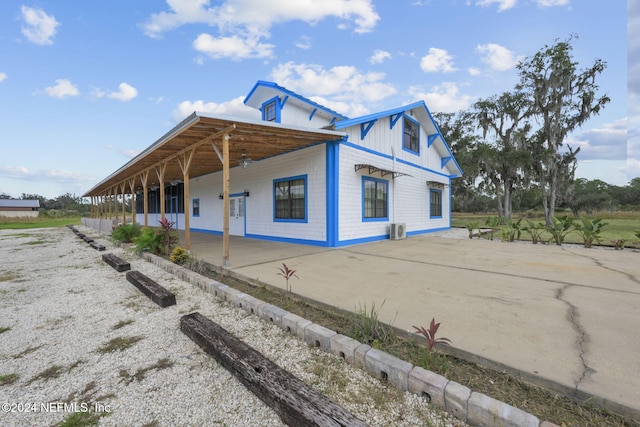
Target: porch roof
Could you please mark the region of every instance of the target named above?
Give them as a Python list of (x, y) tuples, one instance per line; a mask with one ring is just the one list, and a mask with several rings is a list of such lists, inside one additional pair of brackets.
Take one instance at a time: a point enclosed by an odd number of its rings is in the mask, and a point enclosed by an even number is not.
[(192, 152), (188, 176), (192, 178), (223, 170), (223, 165), (213, 145), (222, 153), (222, 136), (229, 134), (229, 163), (231, 167), (238, 166), (243, 159), (243, 153), (249, 159), (256, 161), (326, 141), (337, 141), (346, 138), (345, 132), (285, 125), (269, 122), (219, 115), (204, 115), (195, 112), (130, 161), (97, 184), (82, 196), (86, 197), (112, 194), (116, 188), (120, 194), (122, 185), (128, 194), (132, 184), (135, 189), (142, 188), (143, 175), (148, 173), (147, 185), (158, 185), (158, 178), (155, 169), (165, 163), (164, 182), (182, 180), (184, 176), (182, 168), (185, 164), (185, 154)]

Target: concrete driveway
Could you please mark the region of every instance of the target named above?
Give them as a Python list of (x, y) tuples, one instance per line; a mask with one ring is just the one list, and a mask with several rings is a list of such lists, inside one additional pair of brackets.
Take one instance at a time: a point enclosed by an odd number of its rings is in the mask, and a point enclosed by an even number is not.
[[(482, 240), (454, 239), (429, 234), (400, 241), (386, 241), (334, 249), (295, 245), (232, 237), (230, 248), (230, 271), (284, 289), (284, 279), (276, 274), (283, 262), (296, 271), (300, 279), (291, 281), (293, 293), (350, 311), (364, 305), (381, 307), (380, 319), (412, 333), (412, 325), (427, 326), (432, 317), (443, 323), (438, 334), (452, 339), (454, 347), (493, 367), (502, 367), (551, 389), (589, 395), (613, 409), (640, 419), (640, 251), (587, 248), (573, 245), (553, 246)], [(192, 251), (199, 258), (221, 266), (222, 244), (220, 236), (192, 233)]]

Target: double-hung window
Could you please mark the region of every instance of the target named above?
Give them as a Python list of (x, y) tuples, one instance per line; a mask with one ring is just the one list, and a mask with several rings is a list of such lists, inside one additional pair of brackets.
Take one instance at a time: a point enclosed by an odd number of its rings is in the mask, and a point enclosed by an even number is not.
[(302, 222), (306, 222), (307, 218), (306, 212), (307, 210), (307, 176), (301, 176), (276, 180), (274, 182), (274, 219), (277, 221)]
[(409, 118), (405, 116), (403, 123), (403, 149), (407, 150), (416, 154), (419, 154), (419, 124)]
[(430, 189), (430, 218), (442, 218), (442, 191), (440, 190)]
[(274, 99), (265, 103), (262, 107), (262, 113), (264, 121), (279, 122), (280, 120), (278, 112), (278, 99), (274, 97)]
[(363, 221), (381, 221), (388, 220), (388, 181), (370, 178), (368, 177), (363, 177)]

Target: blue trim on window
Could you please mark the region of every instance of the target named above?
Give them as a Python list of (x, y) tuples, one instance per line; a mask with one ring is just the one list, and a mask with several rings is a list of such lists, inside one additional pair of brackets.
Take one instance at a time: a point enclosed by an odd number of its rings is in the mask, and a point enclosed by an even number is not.
[[(362, 222), (380, 222), (389, 221), (389, 181), (387, 180), (375, 178), (367, 176), (362, 176), (362, 180), (361, 187), (362, 195), (361, 199), (362, 203)], [(381, 183), (385, 184), (386, 188), (386, 196), (387, 194), (386, 203), (386, 216), (384, 217), (369, 218), (365, 217), (365, 181), (372, 181)]]
[(270, 99), (262, 104), (261, 108), (262, 118), (263, 121), (266, 121), (265, 114), (265, 107), (273, 103), (275, 103), (275, 122), (280, 124), (281, 120), (281, 112), (283, 104), (282, 104), (280, 99), (277, 95), (276, 97)]
[(420, 122), (414, 119), (408, 115), (407, 114), (403, 114), (403, 118), (404, 120), (405, 118), (409, 120), (418, 126), (418, 142), (417, 147), (418, 151), (414, 151), (404, 147), (404, 131), (405, 123), (403, 119), (402, 137), (401, 142), (403, 151), (404, 151), (417, 156), (420, 156)]
[(335, 246), (339, 240), (339, 154), (340, 144), (337, 142), (328, 142), (326, 145), (326, 233), (328, 246)]
[[(192, 217), (200, 217), (200, 199), (198, 198), (194, 198), (196, 199), (192, 199)], [(198, 213), (196, 214), (195, 215), (194, 210), (196, 202), (197, 202), (198, 206)]]
[[(308, 209), (309, 194), (308, 193), (308, 174), (303, 174), (305, 175), (301, 175), (277, 179), (273, 179), (272, 186), (273, 195), (272, 199), (273, 205), (273, 221), (276, 222), (299, 223), (308, 223), (308, 218), (309, 214)], [(283, 182), (295, 180), (299, 179), (304, 179), (304, 190), (305, 196), (304, 200), (305, 206), (304, 218), (302, 219), (276, 218), (276, 204), (275, 184), (279, 182)]]
[[(443, 194), (442, 190), (434, 189), (429, 189), (429, 214), (431, 219), (440, 219), (444, 216), (442, 216), (443, 200)], [(433, 205), (431, 199), (431, 194), (433, 193), (439, 193), (440, 195), (440, 215), (433, 215)]]

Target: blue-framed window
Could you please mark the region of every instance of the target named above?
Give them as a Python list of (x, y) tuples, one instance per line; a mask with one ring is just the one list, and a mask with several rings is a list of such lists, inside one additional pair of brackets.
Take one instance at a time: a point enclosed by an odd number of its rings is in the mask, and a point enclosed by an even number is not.
[(262, 119), (265, 121), (270, 121), (280, 123), (280, 109), (281, 111), (280, 101), (278, 97), (276, 97), (266, 102), (262, 106)]
[(199, 217), (200, 215), (200, 199), (198, 198), (192, 200), (192, 216), (195, 217)]
[(442, 218), (442, 190), (431, 189), (429, 190), (430, 208), (430, 218)]
[(420, 124), (407, 116), (404, 116), (403, 121), (403, 149), (412, 153), (416, 154), (420, 153)]
[(307, 181), (307, 174), (299, 176), (273, 180), (274, 196), (274, 221), (293, 222), (307, 222), (307, 206), (308, 202)]
[(384, 221), (388, 220), (389, 203), (388, 196), (388, 181), (384, 180), (367, 177), (363, 177), (362, 185), (363, 203), (363, 221)]

